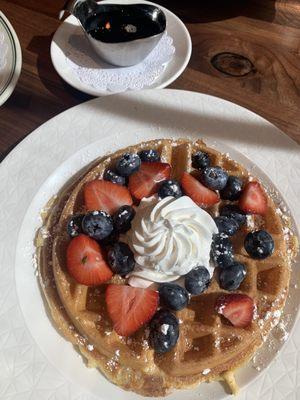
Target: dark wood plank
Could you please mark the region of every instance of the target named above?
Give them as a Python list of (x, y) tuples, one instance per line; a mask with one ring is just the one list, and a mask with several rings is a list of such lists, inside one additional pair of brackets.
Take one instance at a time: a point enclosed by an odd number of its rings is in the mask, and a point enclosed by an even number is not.
[[(300, 32), (300, 3), (295, 0), (250, 0), (246, 1), (230, 0), (212, 0), (205, 2), (166, 0), (161, 0), (160, 3), (175, 12), (185, 23), (192, 36), (193, 52), (189, 67), (170, 87), (197, 91), (218, 96), (249, 108), (271, 121), (300, 143), (300, 115), (298, 111), (300, 106), (300, 58), (299, 54)], [(49, 50), (52, 37), (59, 24), (57, 17), (59, 11), (64, 5), (64, 0), (46, 0), (39, 2), (32, 0), (0, 0), (0, 8), (11, 21), (20, 39), (23, 53), (23, 64), (22, 73), (16, 89), (12, 96), (0, 110), (0, 155), (4, 156), (16, 143), (41, 124), (58, 113), (84, 101), (92, 97), (77, 91), (62, 81), (52, 66)]]

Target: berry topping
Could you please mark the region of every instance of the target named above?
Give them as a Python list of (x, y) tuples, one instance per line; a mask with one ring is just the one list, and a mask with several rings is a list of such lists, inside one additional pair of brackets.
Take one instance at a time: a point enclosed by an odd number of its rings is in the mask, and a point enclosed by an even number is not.
[(228, 179), (228, 175), (226, 171), (217, 165), (216, 167), (209, 167), (205, 168), (202, 172), (201, 179), (204, 185), (209, 188), (213, 190), (222, 190), (226, 185)]
[(116, 242), (113, 246), (108, 253), (108, 262), (113, 272), (122, 276), (126, 275), (134, 269), (135, 263), (134, 257), (133, 253), (127, 244), (122, 242)]
[(133, 219), (135, 215), (135, 211), (131, 206), (125, 205), (124, 204), (113, 216), (113, 218), (114, 228), (116, 232), (123, 233), (127, 232), (131, 227), (131, 222)]
[(184, 192), (187, 195), (200, 207), (211, 206), (219, 202), (219, 197), (217, 193), (211, 190), (206, 187), (194, 177), (188, 173), (184, 172), (182, 176), (181, 184)]
[(130, 176), (129, 181), (129, 189), (131, 193), (136, 199), (140, 200), (145, 197), (148, 197), (156, 193), (158, 190), (161, 182), (169, 178), (171, 171), (171, 167), (168, 163), (152, 162), (144, 162), (141, 166), (140, 170), (134, 174)]
[(105, 260), (103, 251), (96, 241), (81, 233), (80, 235), (72, 239), (68, 246), (66, 255), (67, 265), (67, 269), (69, 273), (75, 280), (81, 284), (91, 286), (100, 284), (109, 280), (113, 274)]
[(159, 162), (160, 160), (160, 156), (157, 150), (151, 149), (147, 150), (144, 150), (138, 153), (140, 158), (142, 162)]
[(274, 249), (274, 242), (272, 237), (267, 231), (261, 230), (248, 233), (246, 237), (245, 236), (244, 246), (247, 252), (252, 258), (259, 259), (264, 259), (268, 257), (273, 253)]
[(224, 216), (219, 216), (214, 219), (217, 226), (218, 230), (220, 234), (224, 234), (230, 236), (234, 235), (237, 231), (239, 229), (239, 225), (237, 221), (234, 219), (230, 217)]
[(84, 217), (82, 221), (82, 226), (83, 232), (92, 238), (99, 241), (107, 237), (112, 233), (113, 229), (113, 223), (112, 219), (109, 214), (104, 211), (94, 211), (87, 213)]
[(116, 166), (116, 170), (118, 174), (124, 177), (130, 176), (130, 175), (139, 170), (139, 169), (141, 165), (141, 161), (140, 157), (136, 154), (130, 153), (126, 153), (122, 155), (122, 157), (118, 160), (117, 161)]
[(208, 154), (204, 152), (200, 151), (199, 151), (192, 155), (192, 166), (195, 168), (200, 170), (210, 166), (210, 158)]
[(159, 197), (162, 199), (166, 197), (171, 196), (177, 198), (181, 197), (182, 195), (182, 191), (180, 185), (177, 181), (173, 180), (165, 180), (161, 185), (158, 192)]
[(68, 222), (67, 225), (67, 233), (68, 233), (70, 237), (75, 237), (82, 233), (82, 220), (84, 216), (85, 215), (79, 214), (81, 215), (76, 215), (71, 217)]
[(127, 285), (108, 285), (106, 292), (106, 303), (109, 315), (113, 322), (114, 330), (120, 335), (125, 336), (129, 336), (136, 332), (139, 328), (148, 322), (156, 312), (158, 306), (159, 298), (158, 292), (148, 289), (135, 288)]
[(246, 275), (246, 270), (247, 272), (245, 265), (237, 262), (234, 262), (230, 265), (225, 267), (220, 270), (219, 279), (220, 287), (226, 290), (230, 291), (237, 290), (244, 279)]
[(250, 325), (253, 319), (254, 309), (254, 304), (253, 299), (248, 296), (244, 294), (226, 294), (219, 297), (216, 302), (215, 306), (216, 312), (222, 315), (231, 322), (234, 327), (244, 328)]
[(101, 210), (105, 211), (111, 215), (117, 211), (121, 206), (126, 205), (132, 205), (132, 198), (127, 188), (113, 183), (108, 181), (102, 180), (94, 180), (87, 183), (84, 187), (84, 197), (85, 205), (88, 211)]
[(185, 286), (188, 292), (194, 295), (198, 295), (205, 291), (208, 287), (210, 283), (211, 280), (209, 272), (204, 266), (198, 266), (190, 271), (185, 277)]
[(237, 223), (241, 226), (246, 223), (246, 214), (238, 207), (234, 205), (225, 205), (222, 209), (220, 215), (222, 216), (226, 216), (235, 219)]
[(179, 324), (177, 318), (169, 311), (164, 309), (160, 309), (154, 316), (150, 323), (150, 330), (149, 341), (155, 352), (160, 353), (165, 353), (171, 350), (176, 344), (178, 340), (179, 334)]
[(261, 186), (258, 182), (254, 182), (250, 181), (252, 182), (248, 182), (242, 192), (241, 196), (239, 200), (239, 205), (240, 209), (246, 213), (265, 215), (267, 211), (267, 198), (265, 193)]
[(182, 287), (176, 284), (170, 283), (163, 283), (165, 284), (161, 284), (159, 288), (160, 302), (161, 305), (172, 310), (178, 311), (186, 307), (188, 303), (189, 299), (189, 296), (187, 291)]
[(221, 199), (234, 201), (236, 200), (240, 197), (242, 190), (243, 183), (242, 180), (237, 177), (233, 176), (229, 176), (227, 182), (226, 186), (220, 192)]
[(233, 252), (233, 246), (231, 242), (228, 238), (223, 235), (214, 235), (211, 249), (211, 253), (213, 260), (219, 267), (224, 268), (232, 264), (234, 259)]
[(109, 169), (107, 169), (104, 174), (103, 179), (110, 182), (124, 186), (126, 184), (126, 180), (125, 177), (119, 175), (113, 171)]

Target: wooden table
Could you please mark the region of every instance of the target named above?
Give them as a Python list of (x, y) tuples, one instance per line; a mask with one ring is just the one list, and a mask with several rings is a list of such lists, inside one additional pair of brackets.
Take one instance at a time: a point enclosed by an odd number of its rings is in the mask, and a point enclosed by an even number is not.
[[(234, 0), (201, 0), (195, 1), (157, 0), (162, 4), (174, 12), (183, 20), (191, 34), (193, 43), (193, 54), (188, 67), (181, 77), (174, 82), (170, 87), (207, 93), (227, 99), (244, 106), (267, 118), (300, 143), (300, 4), (297, 0)], [(21, 76), (15, 91), (9, 100), (0, 108), (0, 157), (3, 158), (20, 140), (45, 121), (70, 107), (89, 99), (91, 97), (73, 89), (58, 76), (51, 63), (49, 49), (52, 36), (59, 24), (57, 16), (65, 0), (0, 0), (0, 8), (12, 23), (19, 37), (23, 53), (23, 66)]]

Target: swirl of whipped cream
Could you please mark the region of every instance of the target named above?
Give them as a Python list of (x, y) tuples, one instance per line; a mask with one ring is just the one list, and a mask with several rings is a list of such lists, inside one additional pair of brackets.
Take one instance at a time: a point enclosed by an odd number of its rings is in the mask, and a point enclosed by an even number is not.
[(130, 276), (143, 278), (153, 282), (162, 282), (173, 281), (186, 274), (197, 266), (201, 265), (206, 267), (212, 275), (213, 271), (210, 265), (210, 252), (213, 234), (219, 232), (212, 217), (204, 210), (195, 204), (191, 198), (184, 196), (177, 199), (169, 197), (160, 200), (155, 196), (151, 197), (143, 199), (137, 208), (135, 217), (132, 224), (132, 228), (126, 233), (126, 241), (133, 252), (137, 266)]

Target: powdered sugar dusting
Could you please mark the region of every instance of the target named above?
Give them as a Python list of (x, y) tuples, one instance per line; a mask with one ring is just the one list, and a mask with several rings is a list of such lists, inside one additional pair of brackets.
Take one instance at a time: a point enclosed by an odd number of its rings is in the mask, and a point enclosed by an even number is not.
[(162, 324), (161, 328), (161, 332), (165, 335), (167, 335), (170, 325), (166, 324)]
[(210, 373), (211, 371), (211, 369), (207, 368), (203, 370), (202, 373), (204, 375), (206, 375)]

